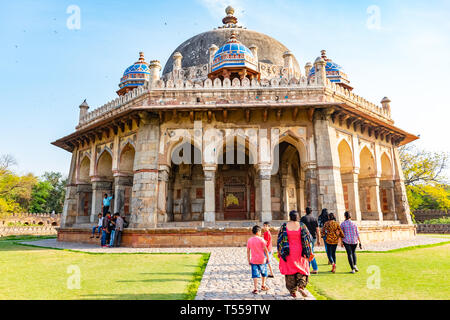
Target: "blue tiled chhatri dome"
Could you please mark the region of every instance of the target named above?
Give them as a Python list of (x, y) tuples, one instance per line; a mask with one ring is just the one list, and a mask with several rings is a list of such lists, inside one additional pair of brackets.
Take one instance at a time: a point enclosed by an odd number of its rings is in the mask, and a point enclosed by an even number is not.
[[(321, 57), (326, 63), (326, 73), (327, 77), (330, 81), (331, 82), (341, 84), (346, 87), (350, 89), (352, 89), (351, 85), (350, 87), (350, 82), (347, 75), (341, 66), (334, 62), (330, 59), (327, 58), (325, 50), (321, 50)], [(315, 67), (314, 67), (310, 70), (309, 76), (312, 80), (315, 76)]]
[(246, 67), (251, 69), (257, 71), (257, 62), (251, 51), (244, 45), (236, 39), (236, 36), (233, 32), (230, 38), (216, 53), (213, 60), (212, 69), (213, 72), (225, 67), (228, 68), (239, 68)]
[(140, 86), (144, 85), (146, 81), (149, 81), (150, 74), (149, 63), (145, 62), (144, 53), (140, 51), (140, 56), (139, 60), (131, 66), (126, 69), (120, 81), (118, 94), (124, 94), (128, 91)]

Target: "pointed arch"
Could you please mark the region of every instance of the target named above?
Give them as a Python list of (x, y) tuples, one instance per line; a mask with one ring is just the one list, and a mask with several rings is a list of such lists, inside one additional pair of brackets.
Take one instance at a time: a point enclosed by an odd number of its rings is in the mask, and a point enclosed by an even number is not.
[(365, 146), (361, 151), (360, 154), (360, 177), (369, 177), (375, 175), (376, 171), (375, 157), (374, 156), (372, 152)]
[(84, 155), (84, 156), (80, 162), (80, 164), (78, 170), (78, 177), (77, 179), (79, 183), (90, 183), (90, 165), (91, 161), (89, 157), (86, 155)]
[(353, 171), (354, 165), (353, 155), (352, 150), (346, 139), (342, 139), (338, 146), (338, 151), (340, 163), (340, 169), (341, 173), (348, 173)]
[(381, 175), (383, 180), (393, 180), (393, 172), (392, 163), (389, 157), (386, 153), (384, 151), (381, 157), (381, 170), (382, 168)]
[(122, 149), (119, 159), (119, 171), (123, 173), (131, 174), (133, 173), (135, 154), (135, 147), (129, 142), (127, 142), (125, 146)]
[(105, 148), (100, 154), (98, 159), (97, 162), (96, 171), (96, 175), (100, 177), (108, 178), (112, 179), (113, 176), (112, 171), (112, 154), (108, 148)]

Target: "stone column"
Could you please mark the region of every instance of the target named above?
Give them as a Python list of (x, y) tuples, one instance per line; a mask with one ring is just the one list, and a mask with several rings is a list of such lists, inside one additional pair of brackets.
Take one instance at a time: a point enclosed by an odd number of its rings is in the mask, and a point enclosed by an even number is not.
[(205, 188), (205, 203), (204, 218), (204, 222), (209, 223), (213, 223), (216, 221), (215, 202), (215, 178), (217, 166), (213, 165), (204, 165), (203, 168), (204, 172)]
[(157, 218), (158, 223), (165, 223), (168, 221), (167, 210), (167, 203), (169, 175), (169, 167), (166, 165), (160, 165), (159, 169), (158, 178), (158, 220)]
[(340, 166), (336, 137), (336, 131), (330, 124), (331, 120), (330, 117), (334, 109), (330, 109), (316, 110), (314, 114), (314, 135), (315, 137), (317, 166), (318, 172), (319, 200), (321, 208), (327, 208), (329, 212), (333, 212), (336, 214), (338, 221), (345, 221), (344, 214), (345, 208), (342, 185), (341, 179)]
[(305, 208), (310, 207), (313, 213), (316, 218), (319, 216), (318, 199), (317, 173), (316, 165), (312, 163), (305, 165), (305, 187), (306, 199)]
[(360, 204), (359, 189), (358, 172), (354, 171), (350, 173), (342, 174), (342, 182), (343, 186), (347, 186), (348, 190), (348, 196), (349, 210), (352, 214), (355, 220), (360, 222), (362, 220), (361, 213)]
[(147, 228), (156, 227), (157, 219), (158, 173), (158, 165), (159, 137), (160, 132), (159, 123), (159, 119), (150, 115), (145, 113), (140, 114), (142, 124), (139, 129), (137, 136), (136, 149), (134, 165), (134, 175), (133, 182), (130, 224), (131, 228)]
[(72, 156), (69, 174), (68, 181), (66, 188), (65, 200), (60, 224), (62, 228), (72, 226), (75, 222), (76, 217), (77, 213), (77, 199), (75, 179), (76, 169), (76, 162), (78, 151), (79, 150), (75, 149), (72, 154)]
[(282, 206), (283, 218), (285, 220), (288, 218), (290, 201), (288, 191), (288, 179), (287, 175), (282, 175), (281, 180), (280, 178), (281, 186), (281, 197), (282, 201), (281, 202)]
[(410, 209), (407, 197), (405, 184), (404, 183), (404, 176), (401, 167), (400, 159), (398, 149), (394, 147), (393, 149), (394, 159), (394, 165), (396, 176), (394, 183), (395, 207), (397, 218), (402, 224), (406, 224), (411, 225), (413, 224), (410, 212)]
[(261, 222), (269, 221), (268, 222), (272, 221), (271, 194), (271, 174), (272, 170), (270, 166), (260, 165), (258, 169), (259, 174), (260, 186), (261, 209), (260, 216)]

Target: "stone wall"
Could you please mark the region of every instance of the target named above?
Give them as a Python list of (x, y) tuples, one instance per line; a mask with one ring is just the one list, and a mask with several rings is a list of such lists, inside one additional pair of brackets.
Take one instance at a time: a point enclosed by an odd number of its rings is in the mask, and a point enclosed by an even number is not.
[(418, 224), (417, 227), (417, 232), (419, 233), (432, 234), (450, 234), (450, 224)]
[(61, 215), (57, 214), (39, 214), (21, 213), (17, 213), (4, 217), (0, 217), (0, 227), (8, 227), (8, 223), (18, 223), (30, 225), (37, 225), (51, 227), (59, 227), (60, 225)]
[(437, 219), (444, 217), (450, 217), (450, 213), (448, 211), (442, 210), (420, 210), (414, 212), (415, 219), (416, 223), (420, 223), (426, 221), (426, 220)]
[(57, 228), (55, 227), (49, 226), (45, 226), (43, 227), (0, 227), (0, 237), (15, 235), (34, 235), (38, 236), (43, 235), (57, 235)]

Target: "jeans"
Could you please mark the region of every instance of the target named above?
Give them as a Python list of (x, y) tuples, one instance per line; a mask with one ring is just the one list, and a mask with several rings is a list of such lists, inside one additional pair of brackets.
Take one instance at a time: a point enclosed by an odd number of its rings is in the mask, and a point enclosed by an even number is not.
[(353, 271), (355, 268), (355, 267), (357, 264), (356, 252), (357, 244), (346, 244), (344, 241), (345, 250), (346, 248), (349, 263)]
[(324, 237), (323, 239), (324, 247), (327, 255), (328, 261), (331, 262), (331, 261), (327, 247), (329, 246), (327, 244)]
[(94, 228), (93, 226), (92, 232), (92, 236), (96, 235), (95, 234), (96, 229), (98, 229), (98, 233), (100, 236), (102, 229), (103, 228), (99, 226), (95, 226)]
[(101, 243), (101, 245), (104, 246), (106, 245), (107, 233), (104, 229), (102, 232)]
[(111, 248), (112, 246), (113, 248), (114, 244), (115, 236), (116, 232), (117, 231), (113, 230), (111, 231), (110, 242), (109, 244)]
[[(316, 270), (317, 272), (318, 268), (317, 262), (315, 257), (310, 263), (310, 268), (312, 264), (312, 267), (315, 272)], [(314, 253), (314, 249), (317, 239), (315, 238), (313, 238), (312, 245), (312, 253)]]
[(336, 254), (337, 244), (327, 244), (327, 254), (329, 257), (330, 261), (332, 264), (336, 264)]
[(122, 231), (118, 230), (116, 230), (115, 233), (115, 242), (114, 246), (116, 247), (120, 247), (122, 234)]
[(103, 209), (103, 217), (107, 217), (106, 216), (109, 211), (110, 206), (104, 206)]

